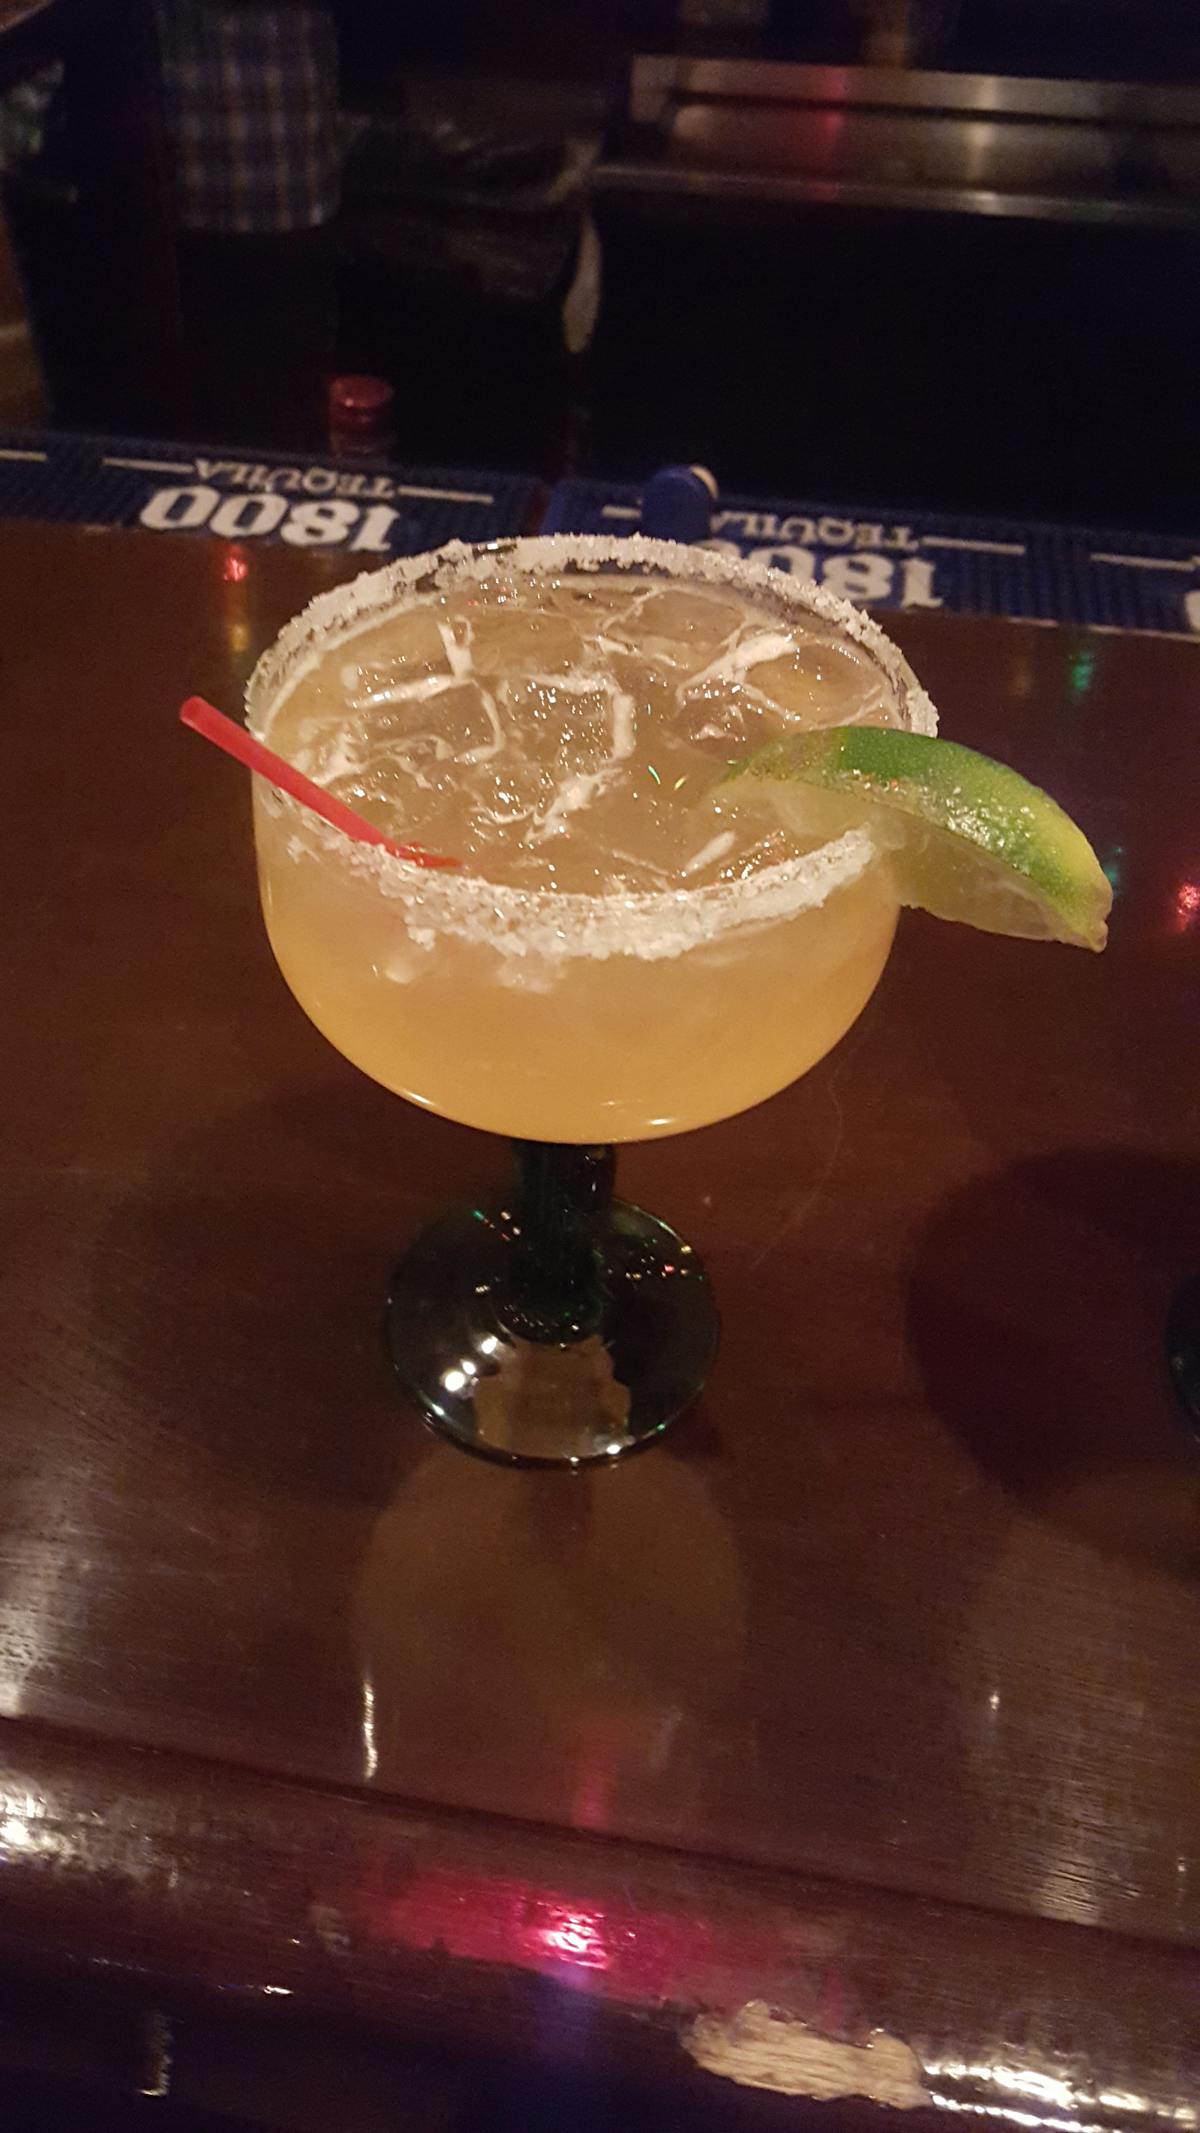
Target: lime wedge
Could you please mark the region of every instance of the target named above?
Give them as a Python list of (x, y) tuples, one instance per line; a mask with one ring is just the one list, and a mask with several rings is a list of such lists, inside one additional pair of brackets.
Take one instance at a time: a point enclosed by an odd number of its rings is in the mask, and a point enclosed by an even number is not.
[(1098, 951), (1104, 947), (1112, 890), (1085, 835), (1053, 799), (1008, 767), (955, 743), (901, 730), (859, 725), (796, 732), (774, 741), (728, 768), (713, 796), (754, 800), (770, 807), (794, 835), (820, 841), (865, 827), (893, 870), (901, 902), (999, 934), (1056, 940)]

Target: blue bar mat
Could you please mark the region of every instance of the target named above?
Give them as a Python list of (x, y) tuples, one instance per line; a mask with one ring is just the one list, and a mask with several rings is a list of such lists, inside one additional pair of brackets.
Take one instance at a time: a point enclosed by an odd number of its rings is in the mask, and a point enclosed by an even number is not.
[[(943, 609), (949, 612), (1077, 624), (1098, 629), (1200, 637), (1200, 540), (913, 513), (901, 516), (821, 504), (723, 496), (713, 510), (712, 545), (783, 568), (806, 579), (814, 578), (855, 603), (883, 609)], [(632, 487), (568, 478), (552, 490), (542, 531), (627, 533), (638, 528), (640, 491)]]
[(4, 432), (0, 434), (0, 517), (144, 528), (160, 534), (196, 534), (341, 550), (362, 558), (362, 565), (435, 548), (454, 537), (474, 542), (519, 533), (528, 525), (538, 505), (539, 485), (527, 476), (398, 467), (385, 463), (50, 433)]

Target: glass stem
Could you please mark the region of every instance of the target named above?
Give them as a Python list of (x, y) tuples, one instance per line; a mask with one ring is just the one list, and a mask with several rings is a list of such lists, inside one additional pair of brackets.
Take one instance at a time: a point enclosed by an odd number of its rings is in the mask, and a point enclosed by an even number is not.
[(598, 1330), (605, 1307), (604, 1268), (601, 1234), (611, 1206), (616, 1159), (613, 1147), (519, 1141), (513, 1143), (517, 1172), (516, 1212), (519, 1237), (514, 1249), (504, 1315), (512, 1331), (528, 1339), (555, 1343), (586, 1338)]

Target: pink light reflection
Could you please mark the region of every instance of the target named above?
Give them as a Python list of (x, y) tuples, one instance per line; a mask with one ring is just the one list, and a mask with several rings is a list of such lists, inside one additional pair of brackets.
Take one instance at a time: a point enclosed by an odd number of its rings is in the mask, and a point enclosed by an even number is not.
[(600, 1915), (550, 1907), (552, 1922), (535, 1928), (536, 1938), (547, 1951), (586, 1968), (605, 1970), (611, 1966), (612, 1954), (605, 1941), (603, 1929), (604, 1921)]
[(796, 1965), (824, 1967), (830, 1951), (825, 1934), (800, 1931), (790, 1917), (730, 1917), (681, 1908), (662, 1911), (619, 1896), (610, 1901), (585, 1900), (514, 1877), (497, 1877), (450, 1868), (429, 1867), (417, 1872), (399, 1888), (372, 1896), (362, 1915), (362, 1925), (374, 1941), (538, 1974), (601, 1997), (646, 2004), (712, 1998), (725, 1989), (730, 1971), (754, 1970), (768, 1980), (784, 1967), (794, 1983)]

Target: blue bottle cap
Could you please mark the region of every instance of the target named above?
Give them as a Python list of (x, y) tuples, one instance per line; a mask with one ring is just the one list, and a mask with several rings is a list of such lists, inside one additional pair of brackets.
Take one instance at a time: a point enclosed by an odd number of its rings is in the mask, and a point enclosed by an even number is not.
[(679, 465), (658, 470), (645, 484), (642, 497), (640, 529), (647, 536), (690, 542), (705, 540), (711, 536), (712, 509), (718, 494), (718, 486), (712, 474), (704, 467)]

